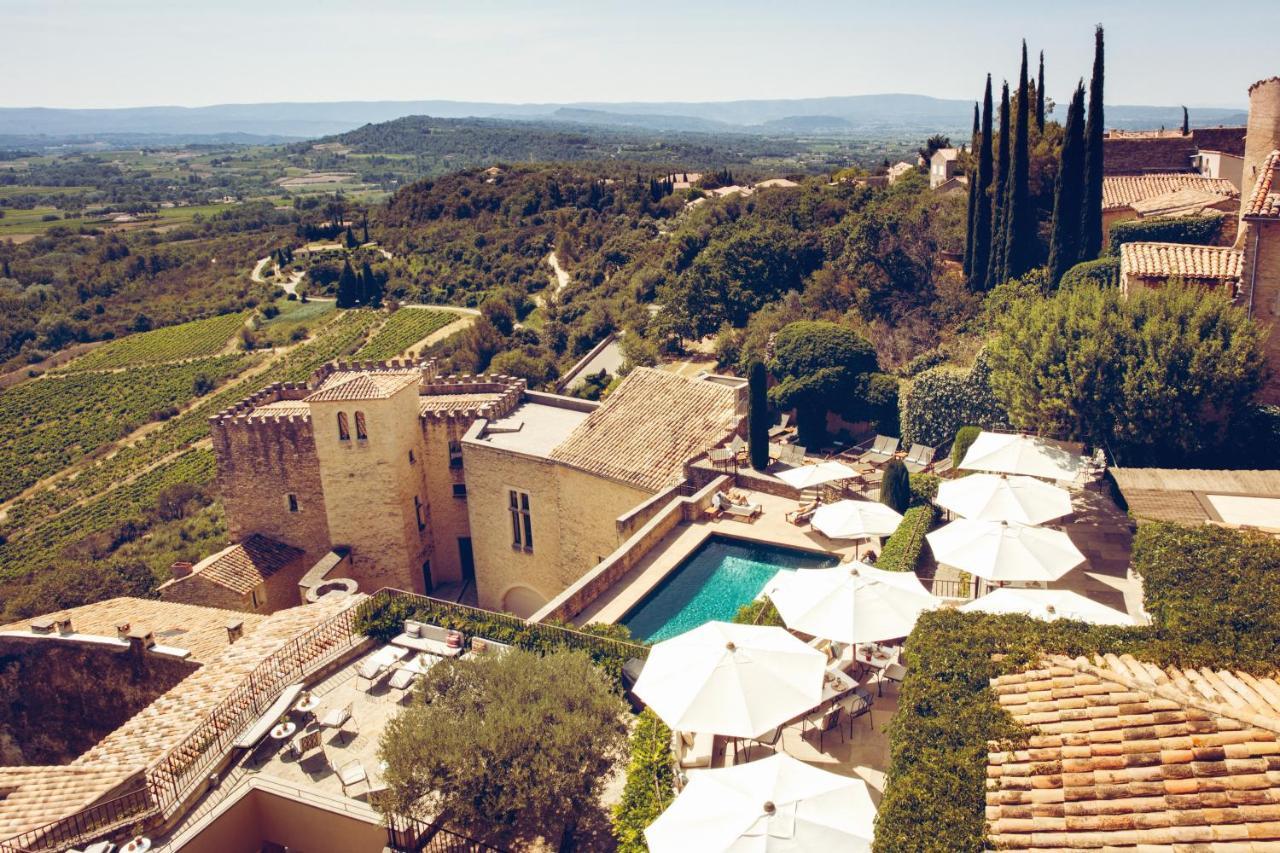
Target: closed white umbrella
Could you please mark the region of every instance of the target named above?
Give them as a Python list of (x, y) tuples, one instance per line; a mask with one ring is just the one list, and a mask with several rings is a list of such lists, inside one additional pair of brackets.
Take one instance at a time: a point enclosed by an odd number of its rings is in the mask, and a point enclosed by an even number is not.
[(787, 626), (795, 630), (840, 643), (874, 642), (908, 636), (921, 613), (939, 607), (940, 600), (925, 589), (913, 572), (891, 572), (856, 563), (825, 569), (798, 570), (787, 577), (769, 596)]
[(926, 535), (936, 561), (994, 582), (1045, 582), (1057, 580), (1086, 559), (1064, 532), (1045, 528), (1003, 523), (960, 519)]
[(769, 853), (787, 851), (870, 851), (876, 812), (864, 781), (815, 768), (781, 752), (764, 759), (727, 768), (690, 772), (688, 784), (670, 806), (645, 831), (645, 838), (652, 853), (716, 853), (724, 851)]
[(903, 519), (902, 515), (883, 503), (861, 500), (842, 500), (819, 507), (812, 516), (812, 526), (830, 538), (845, 539), (888, 536), (894, 532)]
[(654, 645), (632, 691), (670, 727), (679, 731), (754, 738), (814, 707), (821, 701), (825, 655), (779, 627), (743, 625), (714, 621)]
[(984, 432), (973, 442), (959, 466), (960, 469), (1024, 475), (1059, 480), (1074, 480), (1085, 468), (1085, 459), (1068, 451), (1055, 442), (1035, 436)]
[(989, 521), (1005, 521), (1028, 525), (1037, 525), (1072, 513), (1070, 493), (1066, 490), (1032, 477), (1018, 475), (990, 474), (975, 474), (940, 483), (935, 501), (937, 505), (970, 519)]
[(1050, 589), (1001, 588), (963, 605), (958, 609), (967, 612), (981, 612), (997, 614), (1021, 613), (1042, 620), (1071, 619), (1099, 625), (1135, 625), (1136, 621), (1130, 615), (1099, 603), (1087, 597), (1068, 590)]
[(776, 475), (785, 482), (797, 489), (803, 489), (823, 484), (829, 482), (853, 478), (857, 473), (851, 468), (841, 463), (829, 461), (792, 468), (780, 472)]

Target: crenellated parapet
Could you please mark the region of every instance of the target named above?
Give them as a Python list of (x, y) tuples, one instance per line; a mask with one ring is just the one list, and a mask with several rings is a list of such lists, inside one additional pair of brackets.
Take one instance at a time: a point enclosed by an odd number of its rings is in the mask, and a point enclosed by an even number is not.
[(314, 389), (320, 387), (328, 377), (340, 372), (378, 372), (420, 370), (424, 384), (437, 374), (438, 364), (437, 359), (405, 359), (376, 361), (348, 361), (342, 360), (326, 363), (313, 372), (309, 380), (310, 386)]
[(420, 396), (427, 397), (498, 395), (487, 399), (476, 399), (473, 405), (447, 406), (426, 409), (420, 414), (424, 420), (456, 421), (470, 422), (481, 418), (496, 420), (510, 415), (520, 403), (527, 389), (527, 381), (522, 378), (504, 375), (484, 374), (480, 375), (449, 375), (435, 378), (421, 386)]

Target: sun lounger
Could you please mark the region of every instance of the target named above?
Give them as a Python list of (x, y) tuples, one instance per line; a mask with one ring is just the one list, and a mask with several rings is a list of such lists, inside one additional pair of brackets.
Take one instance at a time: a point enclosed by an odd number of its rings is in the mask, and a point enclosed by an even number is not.
[(782, 414), (779, 424), (769, 428), (768, 435), (769, 438), (774, 438), (786, 432), (789, 428), (790, 414)]
[(293, 706), (303, 690), (303, 684), (297, 683), (286, 688), (265, 713), (233, 743), (236, 748), (251, 749), (259, 743), (267, 734)]
[(717, 492), (713, 497), (713, 506), (718, 510), (728, 515), (752, 518), (762, 513), (762, 504), (735, 503), (726, 495), (722, 492)]
[(789, 522), (798, 526), (808, 522), (812, 517), (816, 510), (820, 505), (819, 501), (815, 500), (803, 504), (791, 511), (785, 514), (785, 519)]
[(778, 453), (778, 461), (783, 464), (794, 467), (802, 466), (806, 464), (805, 454), (807, 449), (801, 445), (780, 445)]
[(433, 625), (407, 620), (405, 624), (405, 630), (391, 641), (392, 645), (412, 650), (424, 652), (443, 657), (453, 657), (462, 654), (461, 636), (458, 635), (457, 645), (449, 645), (449, 635), (458, 633)]
[(928, 469), (933, 463), (936, 452), (935, 448), (919, 444), (914, 444), (903, 462), (910, 473), (919, 473)]
[(897, 451), (900, 439), (888, 436), (876, 435), (872, 447), (857, 457), (857, 461), (875, 464), (883, 464), (892, 459)]

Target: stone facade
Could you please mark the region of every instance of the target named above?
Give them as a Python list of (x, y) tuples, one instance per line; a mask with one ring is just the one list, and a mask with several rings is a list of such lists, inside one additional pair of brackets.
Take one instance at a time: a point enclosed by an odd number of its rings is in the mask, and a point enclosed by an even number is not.
[(1242, 298), (1255, 321), (1269, 334), (1264, 346), (1271, 373), (1261, 395), (1261, 403), (1280, 406), (1280, 220), (1246, 222), (1244, 229), (1244, 273), (1242, 283)]

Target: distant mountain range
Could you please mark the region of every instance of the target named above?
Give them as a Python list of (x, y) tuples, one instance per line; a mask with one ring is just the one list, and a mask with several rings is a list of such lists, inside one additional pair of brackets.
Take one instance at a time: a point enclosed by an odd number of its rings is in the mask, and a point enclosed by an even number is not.
[[(0, 108), (0, 137), (20, 137), (50, 141), (73, 137), (167, 135), (190, 140), (193, 136), (259, 142), (321, 137), (410, 115), (426, 115), (441, 118), (490, 118), (646, 129), (653, 132), (748, 133), (763, 135), (858, 135), (877, 136), (940, 132), (963, 137), (971, 127), (973, 103), (904, 93), (839, 97), (709, 102), (656, 102), (515, 104), (437, 100), (421, 101), (232, 104), (201, 107), (161, 107), (96, 109)], [(1180, 126), (1182, 119), (1181, 107), (1107, 105), (1107, 127), (1137, 129)], [(1246, 112), (1232, 108), (1197, 108), (1190, 111), (1193, 126), (1243, 125)]]

